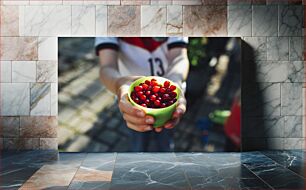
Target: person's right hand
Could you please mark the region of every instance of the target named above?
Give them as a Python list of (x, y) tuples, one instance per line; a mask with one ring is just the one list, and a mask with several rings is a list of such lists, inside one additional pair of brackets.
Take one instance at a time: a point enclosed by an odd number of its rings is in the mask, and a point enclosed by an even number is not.
[(149, 131), (153, 129), (152, 124), (154, 123), (154, 119), (152, 116), (146, 115), (146, 113), (142, 110), (132, 105), (128, 99), (128, 93), (129, 85), (122, 85), (119, 90), (118, 94), (119, 104), (119, 108), (123, 115), (124, 120), (126, 121), (127, 127), (136, 131), (140, 132), (144, 132)]

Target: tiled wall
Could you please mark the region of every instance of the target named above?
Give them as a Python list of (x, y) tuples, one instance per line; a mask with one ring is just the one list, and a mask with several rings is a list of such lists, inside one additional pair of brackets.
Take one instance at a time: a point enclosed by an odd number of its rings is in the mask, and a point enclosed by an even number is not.
[(45, 0), (1, 0), (1, 31), (0, 35), (1, 83), (0, 113), (1, 117), (0, 138), (0, 147), (6, 149), (57, 149), (57, 143), (57, 36), (115, 36), (164, 36), (168, 35), (201, 36), (237, 36), (243, 38), (243, 75), (242, 98), (243, 129), (242, 130), (244, 150), (257, 148), (284, 149), (303, 148), (305, 136), (303, 121), (304, 120), (303, 95), (305, 91), (304, 85), (303, 38), (304, 7), (301, 0), (227, 0), (181, 0)]

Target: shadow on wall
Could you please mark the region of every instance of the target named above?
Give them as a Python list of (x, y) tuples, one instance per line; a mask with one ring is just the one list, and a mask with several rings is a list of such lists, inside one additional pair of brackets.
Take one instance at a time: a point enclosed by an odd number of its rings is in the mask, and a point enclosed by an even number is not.
[(267, 114), (265, 111), (265, 102), (263, 92), (265, 87), (260, 83), (256, 82), (257, 78), (258, 69), (255, 58), (256, 56), (254, 49), (248, 44), (245, 41), (241, 40), (242, 66), (241, 65), (242, 72), (241, 89), (242, 87), (241, 96), (241, 100), (242, 104), (241, 108), (242, 116), (242, 126), (241, 131), (242, 143), (241, 147), (242, 151), (259, 150), (263, 150), (268, 148), (265, 138), (265, 133), (266, 125), (264, 118)]

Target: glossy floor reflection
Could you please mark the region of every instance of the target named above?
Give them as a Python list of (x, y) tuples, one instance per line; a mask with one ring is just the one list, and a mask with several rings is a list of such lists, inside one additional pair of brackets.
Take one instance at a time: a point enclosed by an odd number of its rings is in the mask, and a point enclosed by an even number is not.
[(45, 189), (49, 190), (58, 189), (66, 189), (73, 190), (82, 189), (117, 190), (148, 189), (146, 190), (187, 189), (305, 189), (304, 184), (305, 176), (304, 172), (305, 156), (305, 151), (270, 151), (235, 153), (61, 153), (59, 154), (55, 151), (29, 151), (25, 152), (1, 152), (0, 179), (0, 189)]

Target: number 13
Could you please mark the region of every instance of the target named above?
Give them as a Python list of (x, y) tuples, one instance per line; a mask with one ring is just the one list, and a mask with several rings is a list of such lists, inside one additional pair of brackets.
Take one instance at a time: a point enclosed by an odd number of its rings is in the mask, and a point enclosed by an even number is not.
[(148, 60), (150, 64), (151, 75), (154, 76), (155, 74), (154, 65), (158, 64), (159, 70), (156, 74), (159, 76), (163, 76), (165, 73), (162, 60), (159, 58), (155, 58), (153, 63), (153, 58), (149, 58)]

